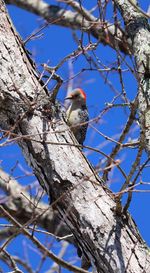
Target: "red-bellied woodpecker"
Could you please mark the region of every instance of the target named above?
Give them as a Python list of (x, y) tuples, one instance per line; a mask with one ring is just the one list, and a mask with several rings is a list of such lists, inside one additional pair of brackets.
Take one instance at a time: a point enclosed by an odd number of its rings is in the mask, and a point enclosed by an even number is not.
[(71, 104), (66, 112), (66, 120), (68, 125), (70, 126), (73, 133), (80, 145), (81, 144), (82, 145), (85, 139), (86, 135), (87, 128), (88, 126), (89, 116), (86, 104), (86, 95), (82, 89), (78, 88), (77, 88), (72, 91), (72, 93), (65, 99), (69, 99), (71, 100)]

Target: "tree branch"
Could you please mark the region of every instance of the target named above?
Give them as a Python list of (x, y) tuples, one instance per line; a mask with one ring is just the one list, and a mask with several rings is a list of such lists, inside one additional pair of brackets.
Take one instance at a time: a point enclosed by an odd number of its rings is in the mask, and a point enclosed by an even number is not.
[(138, 93), (138, 105), (140, 112), (140, 125), (145, 137), (144, 145), (147, 152), (150, 156), (150, 57), (149, 59), (150, 53), (150, 43), (147, 41), (150, 41), (150, 36), (149, 25), (148, 21), (138, 9), (134, 6), (138, 4), (136, 0), (133, 6), (128, 0), (121, 1), (123, 0), (114, 0), (121, 13), (124, 19), (126, 26), (126, 30), (128, 34), (132, 41), (133, 47), (133, 53), (135, 58), (137, 69), (137, 79), (139, 84)]
[[(109, 45), (111, 47), (115, 49), (117, 44), (121, 51), (127, 54), (131, 54), (131, 46), (129, 42), (126, 37), (125, 32), (121, 28), (107, 22), (103, 23), (97, 18), (90, 14), (91, 13), (83, 8), (78, 7), (77, 11), (73, 12), (70, 10), (66, 10), (56, 5), (49, 5), (45, 2), (41, 0), (40, 1), (32, 0), (6, 0), (5, 2), (8, 4), (12, 4), (35, 14), (42, 17), (51, 24), (53, 24), (61, 26), (68, 27), (72, 29), (78, 29), (88, 33), (105, 45)], [(72, 5), (69, 2), (74, 2), (70, 0), (67, 5)], [(117, 37), (116, 35), (117, 32)]]
[[(8, 195), (4, 200), (3, 204), (1, 203), (8, 212), (21, 223), (24, 224), (31, 219), (33, 219), (32, 225), (36, 218), (36, 224), (48, 231), (54, 237), (59, 240), (65, 236), (69, 242), (73, 243), (73, 239), (67, 226), (62, 222), (61, 222), (57, 211), (53, 210), (51, 207), (40, 201), (39, 200), (38, 204), (36, 198), (30, 196), (28, 193), (17, 181), (0, 169), (0, 188)], [(9, 228), (4, 232), (0, 234), (0, 239), (2, 239), (11, 236), (10, 232), (14, 233), (14, 230)]]

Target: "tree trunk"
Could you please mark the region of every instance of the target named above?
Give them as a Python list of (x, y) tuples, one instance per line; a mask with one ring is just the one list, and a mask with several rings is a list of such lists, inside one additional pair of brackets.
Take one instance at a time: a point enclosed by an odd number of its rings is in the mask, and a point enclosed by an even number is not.
[[(0, 67), (1, 71), (0, 76), (0, 115), (1, 127), (5, 130), (9, 130), (10, 134), (15, 133), (18, 137), (17, 141), (20, 146), (27, 161), (32, 168), (41, 185), (45, 188), (50, 198), (53, 208), (57, 209), (62, 219), (68, 226), (75, 238), (78, 246), (82, 252), (91, 262), (93, 266), (98, 272), (121, 273), (141, 273), (146, 272), (150, 264), (150, 256), (147, 248), (139, 234), (135, 224), (129, 214), (123, 215), (117, 215), (115, 211), (116, 205), (113, 195), (101, 182), (84, 156), (81, 151), (77, 146), (74, 137), (62, 119), (58, 108), (50, 102), (50, 97), (47, 91), (40, 82), (31, 61), (28, 57), (21, 41), (19, 37), (11, 23), (4, 6), (4, 2), (0, 0)], [(44, 110), (49, 104), (49, 114)]]
[(126, 31), (132, 42), (133, 52), (134, 57), (135, 57), (137, 72), (136, 76), (139, 84), (138, 91), (138, 96), (140, 116), (140, 123), (141, 129), (144, 134), (145, 138), (144, 145), (149, 156), (150, 154), (150, 32), (148, 20), (140, 11), (137, 4), (136, 0), (132, 0), (133, 4), (127, 0), (121, 1), (123, 0), (114, 0), (118, 8), (119, 8), (124, 20), (126, 27)]

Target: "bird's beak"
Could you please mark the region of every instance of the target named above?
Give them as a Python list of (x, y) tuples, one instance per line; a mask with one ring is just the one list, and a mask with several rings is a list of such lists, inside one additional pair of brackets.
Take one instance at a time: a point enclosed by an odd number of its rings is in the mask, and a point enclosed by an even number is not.
[(73, 97), (71, 95), (70, 97), (66, 97), (65, 100), (72, 99)]

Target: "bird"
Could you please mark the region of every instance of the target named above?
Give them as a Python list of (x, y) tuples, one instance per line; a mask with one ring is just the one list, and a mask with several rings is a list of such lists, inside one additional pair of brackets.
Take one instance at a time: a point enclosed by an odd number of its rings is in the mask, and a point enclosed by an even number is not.
[(66, 101), (67, 99), (71, 100), (71, 103), (69, 107), (66, 112), (66, 121), (68, 125), (73, 133), (79, 144), (83, 145), (83, 143), (85, 139), (88, 126), (89, 116), (88, 110), (86, 104), (86, 95), (84, 91), (80, 88), (75, 88), (77, 89), (72, 90), (68, 97), (65, 98)]

